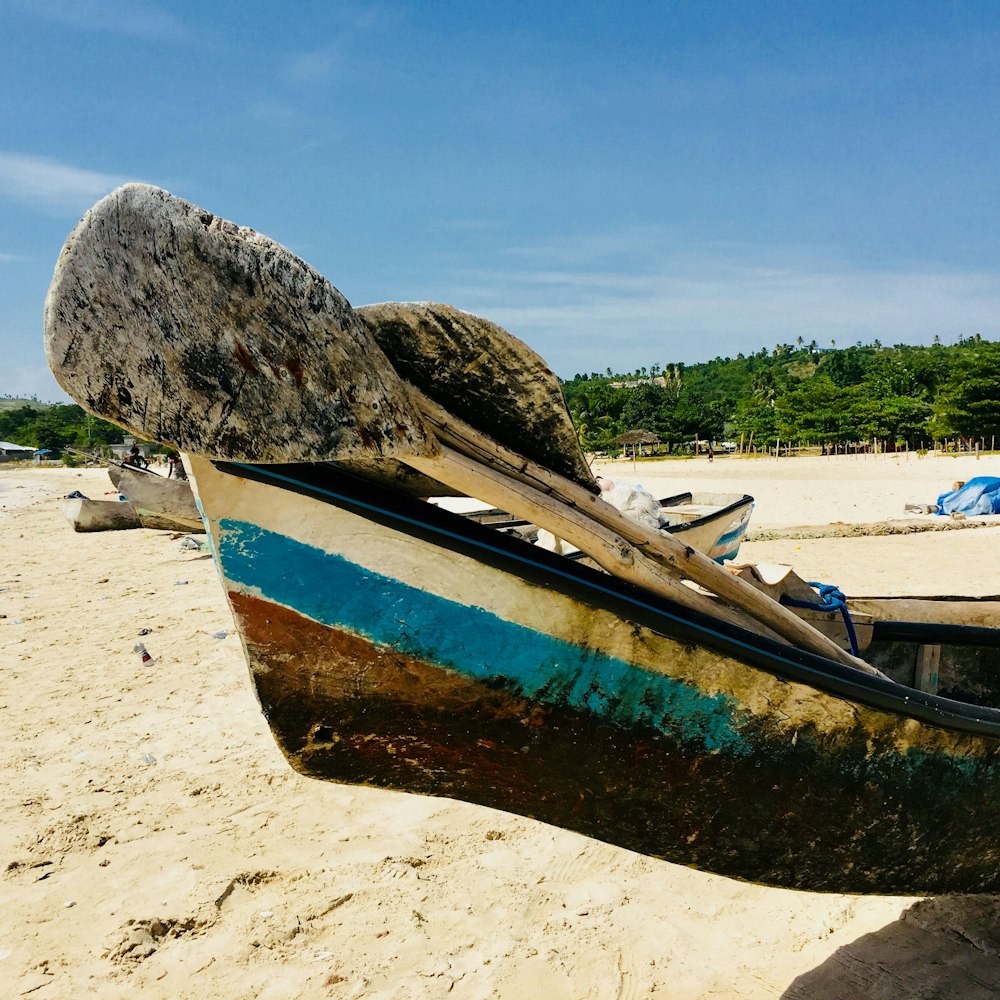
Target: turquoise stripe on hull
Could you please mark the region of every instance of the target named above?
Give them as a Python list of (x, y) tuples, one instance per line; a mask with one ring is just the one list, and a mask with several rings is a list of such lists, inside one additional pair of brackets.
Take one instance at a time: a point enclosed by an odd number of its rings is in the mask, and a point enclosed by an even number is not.
[(737, 528), (725, 533), (719, 537), (713, 546), (710, 555), (715, 561), (721, 563), (733, 559), (738, 552), (743, 538), (747, 529), (747, 522), (743, 522)]
[(375, 642), (486, 682), (501, 681), (528, 698), (587, 711), (624, 727), (645, 724), (693, 746), (740, 755), (750, 753), (752, 748), (737, 727), (738, 703), (724, 695), (707, 695), (691, 685), (655, 673), (595, 650), (575, 645), (506, 620), (486, 610), (450, 601), (354, 564), (347, 559), (246, 522), (223, 519), (216, 544), (224, 575), (232, 582), (331, 627), (345, 628)]

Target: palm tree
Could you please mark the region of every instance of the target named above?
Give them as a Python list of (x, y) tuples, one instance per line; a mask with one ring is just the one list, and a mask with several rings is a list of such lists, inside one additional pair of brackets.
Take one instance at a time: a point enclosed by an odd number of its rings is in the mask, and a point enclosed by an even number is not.
[(759, 369), (753, 376), (751, 380), (751, 390), (754, 400), (760, 404), (773, 407), (778, 395), (778, 387), (773, 372), (769, 369)]

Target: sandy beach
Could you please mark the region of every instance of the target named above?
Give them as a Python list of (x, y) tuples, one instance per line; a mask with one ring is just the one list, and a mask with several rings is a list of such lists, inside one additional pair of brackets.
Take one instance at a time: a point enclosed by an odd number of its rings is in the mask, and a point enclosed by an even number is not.
[[(292, 772), (277, 749), (256, 704), (238, 639), (210, 556), (181, 547), (179, 536), (146, 530), (76, 535), (61, 513), (64, 496), (76, 489), (95, 499), (112, 489), (105, 471), (0, 467), (0, 665), (3, 900), (0, 910), (0, 974), (8, 996), (133, 998), (457, 998), (639, 1000), (644, 997), (829, 999), (1000, 996), (1000, 902), (997, 897), (898, 898), (800, 894), (750, 885), (660, 862), (527, 820), (465, 804), (312, 781)], [(905, 502), (931, 503), (955, 481), (1000, 473), (1000, 460), (909, 455), (639, 463), (606, 462), (597, 470), (665, 495), (688, 489), (752, 493), (757, 502), (752, 528), (903, 519)], [(806, 578), (838, 584), (848, 594), (1000, 594), (999, 525), (972, 529), (857, 538), (780, 539), (745, 543), (739, 561), (790, 561)], [(132, 646), (141, 640), (154, 658), (144, 665)]]

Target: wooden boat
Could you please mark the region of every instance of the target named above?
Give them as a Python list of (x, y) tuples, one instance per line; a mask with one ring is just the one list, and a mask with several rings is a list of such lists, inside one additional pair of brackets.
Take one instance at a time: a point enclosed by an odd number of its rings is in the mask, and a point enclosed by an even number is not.
[(76, 531), (85, 532), (132, 529), (142, 527), (133, 503), (117, 501), (93, 500), (87, 498), (79, 497), (67, 501), (63, 506), (64, 515)]
[(157, 474), (122, 465), (113, 465), (108, 468), (109, 477), (117, 489), (132, 502), (143, 526), (155, 529), (193, 533), (205, 531), (189, 481), (170, 479)]
[(737, 555), (748, 526), (754, 505), (754, 497), (745, 494), (699, 492), (686, 492), (660, 500), (660, 525), (680, 540), (704, 553), (718, 563), (732, 561)]
[[(660, 527), (720, 564), (736, 558), (748, 526), (754, 505), (754, 498), (747, 494), (688, 492), (660, 499)], [(502, 510), (492, 508), (468, 512), (464, 515), (483, 524), (489, 524), (499, 530), (516, 532), (522, 537), (534, 539), (537, 535), (537, 527)], [(583, 555), (578, 548), (566, 553), (578, 557)]]
[[(46, 350), (58, 382), (82, 405), (138, 434), (185, 450), (229, 601), (239, 624), (258, 698), (278, 743), (295, 769), (315, 777), (456, 798), (529, 816), (652, 856), (759, 883), (820, 891), (909, 894), (1000, 891), (1000, 599), (980, 603), (975, 625), (955, 624), (947, 601), (900, 605), (870, 600), (869, 661), (883, 654), (885, 672), (855, 658), (766, 595), (683, 544), (637, 527), (594, 496), (571, 455), (557, 472), (538, 453), (514, 456), (511, 444), (535, 442), (504, 399), (494, 420), (486, 384), (517, 374), (537, 386), (530, 357), (484, 375), (483, 337), (505, 344), (496, 327), (441, 306), (352, 309), (333, 287), (282, 247), (154, 189), (128, 185), (93, 208), (63, 249), (46, 305)], [(573, 562), (421, 500), (436, 482), (524, 517), (582, 546), (608, 573)], [(410, 361), (435, 337), (452, 336), (456, 351), (424, 356), (445, 395), (459, 378), (483, 378), (469, 409), (494, 436), (487, 437), (425, 395), (435, 382)]]
[[(680, 610), (602, 574), (327, 466), (249, 466), (191, 460), (228, 595), (243, 635), (258, 696), (279, 744), (297, 770), (314, 776), (455, 797), (543, 819), (638, 851), (750, 880), (791, 887), (857, 892), (997, 891), (1000, 850), (993, 825), (1000, 807), (987, 783), (995, 774), (1000, 718), (999, 631), (932, 623), (917, 635), (913, 624), (879, 620), (869, 657), (898, 668), (902, 683), (881, 680)], [(978, 703), (965, 705), (911, 688), (923, 651), (940, 646), (953, 667), (938, 680), (943, 693), (962, 693), (975, 683)], [(992, 602), (987, 620), (1000, 623), (1000, 604)]]

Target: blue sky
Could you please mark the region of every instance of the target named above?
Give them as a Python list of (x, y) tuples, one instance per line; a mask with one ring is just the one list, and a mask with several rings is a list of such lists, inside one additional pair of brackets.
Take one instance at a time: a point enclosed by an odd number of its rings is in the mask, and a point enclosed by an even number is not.
[(1000, 5), (993, 3), (711, 2), (409, 2), (387, 3), (95, 0), (0, 0), (0, 393), (65, 399), (46, 369), (42, 347), (42, 303), (60, 247), (82, 212), (125, 179), (147, 181), (277, 239), (322, 271), (355, 305), (394, 299), (444, 301), (489, 318), (526, 340), (560, 376), (747, 353), (784, 341), (922, 343), (974, 334), (1000, 340), (1000, 155)]

